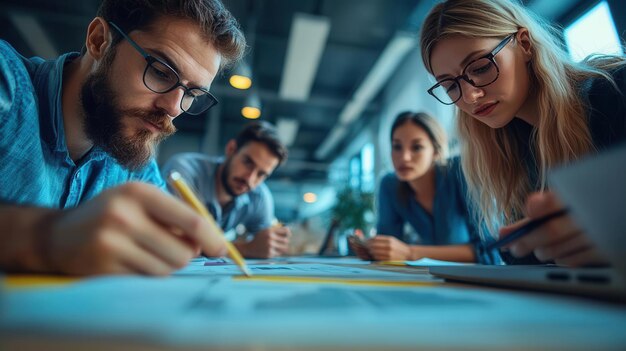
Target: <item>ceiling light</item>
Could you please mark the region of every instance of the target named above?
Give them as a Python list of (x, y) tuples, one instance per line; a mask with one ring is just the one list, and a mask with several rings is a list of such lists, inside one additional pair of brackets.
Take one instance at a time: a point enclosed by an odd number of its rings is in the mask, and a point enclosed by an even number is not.
[(287, 51), (279, 92), (280, 98), (298, 101), (305, 101), (309, 98), (322, 55), (326, 46), (327, 39), (330, 31), (331, 24), (330, 18), (310, 15), (301, 13), (295, 14), (292, 22)]
[(237, 89), (243, 90), (251, 88), (252, 83), (252, 73), (250, 67), (243, 59), (235, 68), (232, 72), (231, 76), (229, 79), (230, 85)]
[(244, 107), (241, 111), (243, 117), (250, 119), (256, 119), (260, 117), (261, 115), (261, 111), (259, 108), (253, 107)]
[(232, 86), (237, 89), (244, 90), (250, 88), (252, 84), (252, 80), (248, 77), (243, 76), (239, 75), (232, 75), (229, 80), (229, 81), (231, 85)]
[(261, 115), (261, 102), (259, 97), (257, 93), (253, 92), (246, 98), (244, 106), (241, 111), (243, 117), (250, 119), (258, 119)]
[(316, 194), (311, 192), (308, 192), (304, 194), (303, 197), (304, 202), (309, 203), (315, 203), (317, 200), (317, 196)]
[(280, 139), (286, 147), (291, 146), (295, 140), (299, 127), (299, 123), (297, 120), (289, 118), (279, 118), (276, 125), (277, 133)]

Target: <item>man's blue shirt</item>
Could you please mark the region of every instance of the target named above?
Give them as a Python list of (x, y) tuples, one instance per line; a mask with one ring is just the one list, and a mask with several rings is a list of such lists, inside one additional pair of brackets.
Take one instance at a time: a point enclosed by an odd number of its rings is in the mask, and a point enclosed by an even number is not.
[(216, 192), (217, 172), (224, 159), (205, 155), (198, 153), (184, 153), (173, 156), (163, 167), (163, 175), (167, 176), (173, 171), (177, 171), (193, 189), (196, 194), (214, 217), (216, 221), (224, 231), (228, 231), (240, 224), (244, 225), (249, 234), (254, 234), (271, 226), (274, 219), (274, 203), (273, 198), (267, 186), (263, 183), (248, 192), (234, 198), (232, 202), (223, 208), (219, 203)]
[(94, 147), (76, 163), (71, 159), (66, 145), (62, 103), (62, 83), (64, 66), (78, 57), (78, 53), (67, 53), (54, 60), (46, 61), (38, 57), (27, 59), (18, 54), (7, 42), (0, 40), (0, 202), (15, 203), (57, 208), (71, 208), (97, 195), (105, 189), (131, 181), (141, 181), (154, 184), (164, 189), (165, 185), (154, 160), (140, 171), (130, 171), (121, 166), (114, 158), (99, 148)]

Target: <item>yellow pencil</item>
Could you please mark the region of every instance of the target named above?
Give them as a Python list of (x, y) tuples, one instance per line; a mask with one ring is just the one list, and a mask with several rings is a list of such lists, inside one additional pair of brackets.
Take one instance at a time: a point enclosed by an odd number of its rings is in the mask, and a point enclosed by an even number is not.
[(243, 258), (235, 246), (225, 238), (221, 229), (216, 223), (214, 219), (203, 204), (197, 198), (178, 172), (173, 171), (169, 176), (172, 184), (180, 194), (185, 201), (201, 215), (206, 218), (212, 230), (220, 235), (224, 239), (229, 255), (245, 275), (249, 277), (253, 275), (249, 270)]

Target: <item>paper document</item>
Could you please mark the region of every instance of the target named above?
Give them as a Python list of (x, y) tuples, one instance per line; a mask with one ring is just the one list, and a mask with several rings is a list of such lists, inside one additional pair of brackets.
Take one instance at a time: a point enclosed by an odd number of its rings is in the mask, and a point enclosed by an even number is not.
[[(427, 274), (419, 273), (414, 274), (376, 270), (363, 268), (340, 266), (324, 264), (290, 263), (292, 264), (250, 264), (248, 267), (255, 276), (276, 276), (299, 277), (323, 277), (369, 279), (404, 280), (404, 281), (419, 280), (432, 280), (433, 278)], [(234, 265), (199, 265), (191, 264), (173, 274), (177, 276), (194, 275), (204, 275), (213, 277), (224, 276), (233, 276), (240, 275), (239, 269)]]
[(423, 258), (418, 260), (412, 261), (406, 261), (407, 266), (424, 266), (428, 267), (433, 266), (455, 266), (466, 265), (470, 265), (473, 263), (467, 263), (448, 261), (438, 260), (427, 258)]
[(444, 266), (452, 266), (469, 265), (473, 265), (473, 263), (464, 263), (458, 262), (437, 260), (428, 258), (422, 258), (422, 259), (411, 261), (379, 261), (373, 262), (374, 264), (396, 266), (410, 266), (421, 267)]
[[(356, 257), (335, 257), (313, 256), (287, 256), (285, 257), (279, 257), (268, 259), (246, 259), (246, 264), (251, 265), (260, 264), (297, 263), (332, 264), (351, 265), (366, 265), (371, 263), (370, 261), (366, 261)], [(218, 258), (196, 257), (189, 262), (189, 264), (200, 265), (204, 264), (207, 265), (236, 264), (228, 258)]]
[(356, 257), (325, 257), (286, 257), (285, 260), (291, 263), (309, 263), (332, 264), (338, 264), (361, 265), (366, 265), (370, 263), (370, 261), (362, 260)]

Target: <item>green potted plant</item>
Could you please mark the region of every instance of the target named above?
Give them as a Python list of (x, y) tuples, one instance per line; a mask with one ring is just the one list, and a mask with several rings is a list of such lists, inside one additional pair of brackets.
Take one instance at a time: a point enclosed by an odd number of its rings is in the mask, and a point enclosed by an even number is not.
[(348, 186), (339, 191), (337, 195), (337, 202), (331, 211), (332, 219), (331, 230), (331, 234), (328, 238), (330, 247), (334, 247), (334, 253), (341, 255), (347, 255), (349, 252), (347, 241), (347, 236), (358, 229), (367, 234), (372, 226), (374, 221), (374, 194), (371, 192), (366, 192)]

